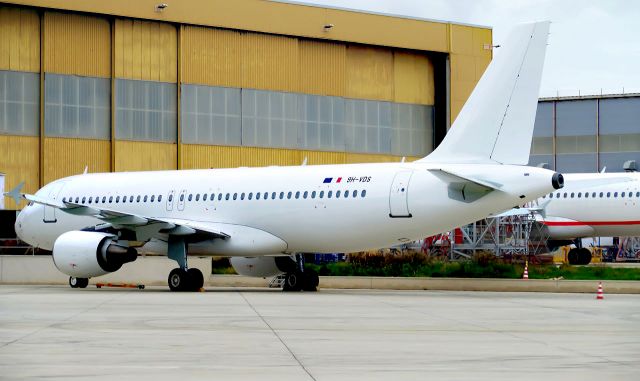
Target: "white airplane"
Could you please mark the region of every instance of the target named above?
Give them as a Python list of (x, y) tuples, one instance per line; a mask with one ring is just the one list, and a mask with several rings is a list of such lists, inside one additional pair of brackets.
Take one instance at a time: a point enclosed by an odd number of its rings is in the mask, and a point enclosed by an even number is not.
[(179, 265), (168, 276), (170, 290), (197, 290), (203, 286), (203, 275), (198, 269), (188, 268), (188, 254), (230, 256), (232, 264), (239, 274), (262, 277), (286, 273), (285, 290), (316, 290), (318, 275), (303, 268), (300, 253), (352, 252), (390, 246), (442, 232), (547, 194), (563, 185), (562, 175), (543, 168), (527, 167), (549, 24), (544, 22), (518, 26), (503, 47), (504, 52), (490, 64), (446, 137), (431, 155), (412, 163), (364, 164), (87, 174), (64, 178), (46, 185), (34, 195), (21, 194), (17, 188), (8, 194), (15, 198), (24, 198), (30, 202), (19, 214), (15, 226), (18, 237), (34, 246), (52, 251), (55, 266), (70, 277), (71, 287), (86, 287), (90, 278), (118, 270), (125, 263), (136, 260), (138, 248), (145, 244), (159, 245)]
[(586, 249), (581, 247), (581, 238), (592, 237), (640, 236), (640, 173), (620, 173), (564, 174), (565, 184), (563, 189), (552, 192), (533, 202), (533, 207), (528, 209), (538, 214), (538, 221), (543, 224), (548, 231), (549, 238), (548, 245), (550, 249), (563, 245), (575, 243), (576, 247), (570, 250), (568, 254), (569, 264), (588, 264), (591, 259), (591, 253)]

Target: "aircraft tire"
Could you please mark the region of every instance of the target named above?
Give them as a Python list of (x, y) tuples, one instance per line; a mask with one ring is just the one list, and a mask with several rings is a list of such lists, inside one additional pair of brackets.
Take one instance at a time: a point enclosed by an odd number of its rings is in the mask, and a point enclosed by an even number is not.
[(588, 265), (591, 261), (591, 253), (588, 249), (584, 248), (583, 248), (578, 251), (578, 259), (580, 264), (584, 265)]
[(69, 277), (69, 284), (71, 288), (78, 288), (78, 278), (74, 277)]
[(580, 264), (579, 260), (579, 256), (578, 254), (579, 252), (577, 248), (574, 248), (570, 250), (567, 256), (568, 260), (568, 263), (571, 265), (576, 265)]
[(191, 284), (192, 284), (191, 279), (187, 271), (180, 268), (174, 268), (170, 273), (168, 277), (168, 284), (171, 291), (187, 291), (192, 289)]
[(202, 273), (199, 269), (195, 268), (189, 268), (187, 272), (188, 277), (190, 278), (191, 286), (191, 290), (196, 291), (198, 291), (203, 287), (204, 283), (204, 278)]
[(283, 291), (301, 291), (303, 286), (304, 278), (303, 273), (296, 271), (297, 272), (286, 273), (285, 279), (283, 287)]
[(315, 270), (309, 269), (305, 269), (304, 273), (301, 275), (305, 276), (303, 278), (303, 285), (302, 289), (305, 291), (309, 291), (313, 292), (317, 291), (317, 289), (319, 282), (319, 278), (318, 274)]
[(77, 287), (80, 288), (85, 288), (88, 286), (89, 280), (88, 278), (77, 278)]

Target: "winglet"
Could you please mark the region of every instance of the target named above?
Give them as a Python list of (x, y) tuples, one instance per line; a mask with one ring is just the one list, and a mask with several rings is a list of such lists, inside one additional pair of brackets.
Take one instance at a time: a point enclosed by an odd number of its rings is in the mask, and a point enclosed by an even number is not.
[(9, 191), (4, 193), (4, 196), (12, 198), (15, 201), (16, 205), (19, 205), (22, 199), (22, 195), (21, 191), (25, 184), (24, 180), (22, 182), (18, 184), (15, 188)]

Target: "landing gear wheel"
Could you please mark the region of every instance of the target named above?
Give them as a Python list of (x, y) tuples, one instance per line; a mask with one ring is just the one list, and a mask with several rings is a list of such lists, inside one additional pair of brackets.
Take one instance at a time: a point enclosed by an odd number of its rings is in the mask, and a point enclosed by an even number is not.
[(580, 249), (574, 248), (570, 250), (567, 256), (568, 258), (568, 263), (571, 265), (576, 265), (580, 264), (579, 261), (578, 250)]
[(579, 264), (586, 265), (588, 265), (591, 261), (591, 253), (587, 248), (583, 248), (578, 250), (578, 260)]
[(171, 291), (188, 291), (191, 287), (190, 277), (186, 270), (180, 268), (176, 268), (171, 271), (168, 277), (168, 284)]
[(315, 270), (309, 269), (305, 269), (304, 273), (302, 273), (303, 277), (303, 284), (302, 289), (305, 291), (309, 291), (313, 292), (317, 291), (317, 287), (319, 283), (319, 278), (318, 274)]
[(202, 273), (199, 269), (195, 268), (191, 268), (187, 270), (187, 275), (189, 276), (191, 283), (192, 288), (190, 288), (194, 291), (198, 291), (203, 287), (204, 283), (204, 278)]
[(285, 275), (285, 279), (283, 287), (283, 291), (301, 291), (303, 286), (304, 278), (303, 273), (297, 271), (295, 272), (289, 273)]
[(73, 288), (85, 288), (88, 286), (89, 280), (88, 278), (83, 278), (69, 277), (69, 285)]

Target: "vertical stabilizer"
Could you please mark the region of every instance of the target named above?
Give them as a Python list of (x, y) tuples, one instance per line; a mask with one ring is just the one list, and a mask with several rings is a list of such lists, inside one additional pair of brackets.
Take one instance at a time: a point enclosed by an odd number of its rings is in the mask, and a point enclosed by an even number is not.
[(481, 163), (496, 162), (506, 164), (528, 164), (542, 72), (550, 22), (539, 22), (516, 26), (505, 43), (501, 45), (502, 53), (492, 61), (465, 104), (456, 120), (442, 142), (432, 154), (418, 161), (427, 162), (458, 163)]

